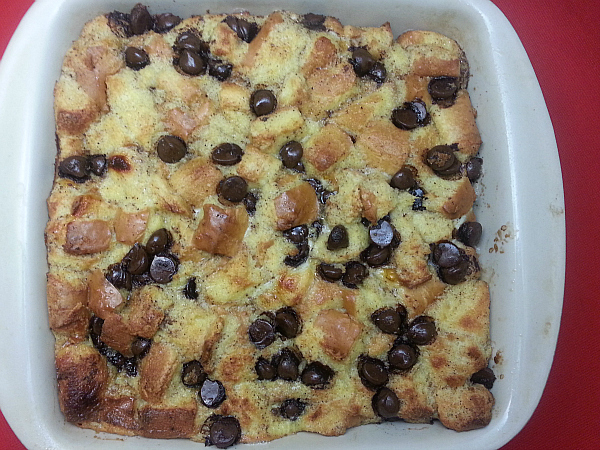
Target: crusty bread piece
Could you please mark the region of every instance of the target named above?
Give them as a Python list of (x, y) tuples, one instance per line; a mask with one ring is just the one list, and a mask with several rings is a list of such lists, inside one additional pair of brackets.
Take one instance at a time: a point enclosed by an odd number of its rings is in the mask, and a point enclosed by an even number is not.
[[(344, 26), (335, 18), (278, 11), (266, 16), (205, 14), (181, 20), (150, 14), (138, 4), (129, 15), (115, 12), (90, 20), (67, 53), (55, 91), (57, 153), (55, 182), (48, 201), (49, 219), (46, 230), (49, 269), (47, 291), (50, 326), (56, 338), (56, 364), (60, 405), (68, 421), (99, 431), (157, 438), (187, 438), (227, 446), (234, 442), (262, 442), (303, 431), (339, 436), (349, 427), (396, 418), (423, 424), (437, 419), (458, 432), (484, 426), (490, 421), (493, 397), (486, 388), (471, 381), (471, 375), (486, 367), (490, 358), (488, 286), (479, 277), (476, 253), (455, 232), (467, 218), (472, 221), (475, 192), (465, 168), (482, 144), (466, 87), (467, 65), (463, 52), (455, 41), (433, 32), (411, 31), (394, 38), (388, 23), (378, 28)], [(181, 35), (192, 33), (204, 43), (193, 51), (209, 67), (191, 76)], [(441, 174), (426, 158), (437, 145), (450, 147), (457, 171)], [(395, 108), (417, 108), (422, 104), (427, 113), (413, 129), (403, 129), (392, 118)], [(416, 351), (417, 362), (407, 370), (391, 366), (388, 351), (404, 344)], [(235, 417), (242, 434), (218, 443), (213, 424), (225, 416)], [(293, 140), (303, 146), (301, 165), (286, 169), (279, 150)], [(383, 330), (372, 315), (381, 309), (399, 311), (400, 322), (393, 332)], [(444, 102), (431, 94), (430, 82), (448, 77), (457, 87)], [(242, 153), (228, 166), (214, 156), (216, 146), (235, 143)], [(277, 104), (260, 116), (253, 96), (260, 89), (272, 91)], [(368, 358), (377, 358), (387, 380), (378, 383), (366, 380)], [(404, 166), (413, 171), (414, 185), (398, 187), (391, 178)], [(210, 404), (203, 391), (218, 386), (218, 380), (226, 395)], [(444, 264), (441, 243), (449, 243), (458, 260)], [(362, 74), (357, 55), (365, 49), (373, 60)], [(431, 322), (424, 339), (412, 336), (414, 326)], [(234, 175), (246, 181), (247, 189), (225, 186)], [(277, 373), (270, 379), (256, 367), (263, 362)], [(163, 137), (170, 136), (171, 148), (160, 150)], [(137, 60), (125, 54), (130, 47), (138, 48)], [(381, 251), (388, 256), (381, 261), (367, 251)], [(335, 226), (342, 226), (344, 235), (333, 237)], [(157, 230), (168, 233), (160, 244)], [(387, 407), (376, 402), (387, 394)], [(375, 238), (380, 229), (389, 233)]]

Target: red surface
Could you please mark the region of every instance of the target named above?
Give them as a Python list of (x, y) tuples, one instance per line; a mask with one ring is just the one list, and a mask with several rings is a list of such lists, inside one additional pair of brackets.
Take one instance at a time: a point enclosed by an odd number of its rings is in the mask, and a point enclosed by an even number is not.
[[(597, 180), (600, 167), (600, 35), (598, 28), (600, 17), (600, 2), (595, 0), (494, 0), (515, 28), (531, 60), (543, 92), (554, 127), (562, 166), (566, 209), (567, 253), (565, 295), (562, 320), (555, 359), (542, 399), (528, 424), (504, 449), (600, 449), (600, 330), (598, 318), (600, 314), (599, 228), (591, 219), (600, 217), (600, 188)], [(0, 0), (0, 54), (2, 54), (19, 21), (33, 2), (29, 0)], [(0, 449), (24, 449), (0, 414)]]

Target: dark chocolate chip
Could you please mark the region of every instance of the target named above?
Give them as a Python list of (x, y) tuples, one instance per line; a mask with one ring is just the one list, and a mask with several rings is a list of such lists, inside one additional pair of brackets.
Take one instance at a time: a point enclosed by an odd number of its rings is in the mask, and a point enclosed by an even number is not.
[(460, 261), (461, 257), (461, 252), (459, 248), (451, 242), (443, 241), (435, 245), (432, 254), (433, 262), (437, 264), (439, 267), (443, 267), (445, 268), (455, 266)]
[(258, 376), (258, 380), (274, 380), (277, 376), (277, 368), (273, 364), (263, 357), (259, 357), (255, 365), (255, 370)]
[(429, 150), (426, 155), (425, 161), (429, 167), (437, 173), (449, 170), (455, 166), (458, 160), (455, 156), (453, 147), (448, 145), (438, 145)]
[(437, 332), (434, 319), (428, 316), (418, 316), (410, 323), (407, 331), (406, 336), (412, 343), (419, 345), (426, 345), (432, 343), (435, 339), (437, 335)]
[(406, 320), (407, 314), (405, 307), (399, 304), (396, 308), (391, 308), (387, 307), (376, 310), (371, 316), (371, 320), (382, 332), (390, 334), (397, 334), (401, 332), (401, 328)]
[(247, 213), (251, 216), (256, 212), (256, 204), (258, 200), (258, 199), (257, 195), (251, 192), (247, 192), (249, 193), (246, 195), (242, 201), (246, 209)]
[(297, 420), (304, 411), (306, 407), (306, 403), (303, 402), (298, 399), (286, 399), (281, 405), (279, 409), (281, 416), (292, 421)]
[(298, 315), (294, 309), (290, 307), (285, 307), (278, 310), (275, 314), (275, 330), (282, 335), (287, 338), (294, 338), (299, 334), (300, 330), (300, 320)]
[(386, 384), (389, 379), (389, 374), (384, 362), (376, 358), (362, 355), (359, 358), (357, 367), (359, 376), (364, 386), (374, 390)]
[(315, 220), (311, 225), (312, 228), (314, 228), (314, 234), (317, 239), (320, 235), (323, 228), (323, 222), (319, 219), (317, 220)]
[(389, 364), (392, 369), (403, 371), (410, 369), (416, 362), (418, 357), (418, 353), (416, 349), (411, 346), (407, 344), (400, 343), (400, 344), (395, 345), (389, 350), (387, 355)]
[(361, 77), (367, 75), (373, 67), (376, 62), (372, 55), (364, 48), (354, 48), (352, 51), (352, 55), (350, 61), (352, 65), (357, 76)]
[(301, 161), (303, 154), (303, 147), (299, 142), (295, 141), (290, 141), (283, 145), (280, 150), (279, 156), (283, 163), (284, 167), (291, 169), (298, 169), (298, 165)]
[(225, 449), (235, 444), (239, 439), (241, 435), (241, 430), (239, 422), (234, 416), (220, 416), (214, 420), (211, 425), (209, 431), (208, 441), (213, 445), (220, 449)]
[(230, 77), (232, 72), (233, 66), (232, 64), (223, 62), (223, 61), (215, 59), (210, 59), (208, 63), (208, 73), (219, 81), (224, 81)]
[(346, 248), (349, 246), (349, 239), (347, 230), (345, 226), (341, 225), (336, 225), (331, 231), (327, 242), (327, 246), (328, 250), (336, 250)]
[(211, 155), (212, 161), (216, 164), (227, 166), (231, 166), (239, 163), (242, 159), (243, 151), (239, 145), (232, 143), (222, 143), (214, 148)]
[(370, 244), (367, 248), (360, 253), (360, 259), (371, 267), (379, 267), (388, 263), (391, 255), (392, 254), (392, 250), (390, 246), (382, 247), (374, 244)]
[(305, 385), (315, 389), (324, 389), (332, 381), (335, 372), (328, 366), (318, 361), (314, 361), (306, 366), (302, 372), (301, 379), (302, 383)]
[(297, 380), (299, 373), (299, 368), (300, 360), (296, 353), (288, 348), (283, 348), (279, 354), (275, 356), (274, 360), (276, 363), (278, 377), (284, 380), (289, 381), (293, 381)]
[(107, 160), (105, 155), (90, 155), (88, 158), (88, 170), (93, 174), (97, 176), (101, 176), (105, 174), (107, 170)]
[(430, 122), (430, 117), (427, 111), (425, 103), (421, 100), (417, 98), (411, 102), (405, 102), (402, 106), (397, 108), (392, 111), (391, 119), (395, 126), (403, 130), (411, 130), (418, 127), (426, 125)]
[(324, 263), (320, 263), (317, 269), (318, 274), (326, 281), (330, 282), (334, 282), (341, 279), (343, 275), (343, 270), (331, 264)]
[(127, 47), (125, 51), (125, 60), (127, 67), (137, 71), (143, 68), (149, 64), (150, 60), (148, 55), (144, 49), (133, 47)]
[(250, 43), (258, 33), (259, 29), (257, 24), (238, 17), (232, 16), (226, 16), (225, 22), (237, 35), (240, 39), (248, 43)]
[(91, 333), (93, 333), (98, 336), (100, 336), (102, 332), (102, 328), (104, 321), (103, 319), (97, 316), (93, 315), (90, 319), (89, 324), (89, 328)]
[(226, 398), (226, 394), (225, 389), (222, 383), (217, 380), (213, 381), (206, 377), (202, 384), (199, 393), (200, 400), (206, 407), (211, 408), (215, 408), (219, 406)]
[(376, 61), (368, 72), (369, 79), (370, 78), (378, 84), (381, 84), (385, 82), (387, 76), (387, 72), (383, 63), (379, 61)]
[(210, 51), (208, 45), (199, 38), (193, 31), (187, 31), (180, 34), (177, 38), (175, 42), (175, 48), (180, 51), (188, 50), (201, 56), (205, 58), (209, 55)]
[(397, 171), (394, 175), (391, 180), (390, 185), (394, 188), (402, 190), (406, 190), (415, 187), (417, 184), (415, 177), (416, 170), (411, 166), (405, 165)]
[(466, 163), (465, 168), (467, 176), (471, 182), (475, 182), (480, 178), (482, 171), (483, 160), (478, 157), (473, 157)]
[(171, 247), (172, 243), (172, 236), (170, 232), (165, 228), (161, 228), (153, 232), (147, 241), (145, 248), (149, 255), (155, 255), (159, 253), (167, 251)]
[(443, 77), (436, 77), (431, 79), (428, 85), (428, 91), (434, 101), (446, 100), (453, 99), (458, 91), (459, 86), (457, 78), (453, 77), (441, 76)]
[(198, 298), (197, 286), (196, 279), (195, 277), (190, 277), (187, 282), (183, 290), (183, 293), (185, 297), (191, 300), (194, 300)]
[(143, 246), (138, 243), (136, 243), (125, 256), (123, 260), (128, 272), (133, 275), (140, 275), (147, 271), (150, 266), (150, 257)]
[(85, 156), (71, 156), (64, 159), (60, 162), (58, 170), (59, 176), (70, 179), (79, 183), (84, 182), (89, 179), (88, 160)]
[(287, 255), (284, 260), (285, 264), (291, 267), (297, 267), (302, 264), (307, 260), (310, 251), (310, 247), (307, 240), (306, 240), (296, 245), (297, 251), (294, 255)]
[(141, 359), (146, 356), (149, 351), (151, 347), (152, 343), (151, 339), (141, 337), (137, 337), (131, 344), (131, 351), (136, 358)]
[(259, 349), (265, 348), (274, 342), (276, 337), (274, 327), (272, 323), (267, 320), (262, 318), (258, 318), (251, 324), (248, 330), (249, 334), (250, 341)]
[(151, 30), (153, 25), (153, 21), (152, 17), (145, 6), (139, 3), (132, 8), (130, 15), (130, 29), (131, 33), (135, 35), (139, 35), (143, 34), (147, 31)]
[(221, 180), (219, 184), (217, 189), (217, 193), (226, 200), (235, 203), (241, 202), (247, 194), (248, 190), (248, 186), (246, 181), (242, 177), (236, 176), (231, 176), (227, 178), (222, 180)]
[(172, 255), (158, 255), (153, 258), (150, 267), (150, 275), (153, 280), (158, 283), (163, 284), (169, 283), (178, 270), (178, 262)]
[(372, 406), (375, 413), (384, 419), (396, 418), (400, 408), (400, 403), (396, 394), (390, 389), (386, 387), (382, 387), (372, 398)]
[(368, 275), (367, 267), (359, 262), (355, 261), (351, 261), (345, 264), (345, 272), (342, 278), (342, 282), (346, 287), (353, 288), (357, 288), (363, 281)]
[(291, 242), (295, 244), (299, 244), (307, 240), (309, 232), (307, 225), (300, 225), (286, 230), (282, 232), (283, 236)]
[(109, 266), (105, 274), (105, 278), (113, 285), (117, 288), (121, 289), (132, 290), (132, 278), (130, 273), (126, 269), (124, 265), (120, 263), (116, 263)]
[(117, 11), (110, 12), (106, 15), (108, 22), (109, 27), (114, 34), (119, 37), (124, 38), (131, 37), (132, 33), (130, 27), (130, 15), (128, 14)]
[(492, 389), (494, 383), (496, 379), (492, 369), (488, 367), (486, 367), (473, 374), (470, 379), (471, 383), (481, 384), (488, 389)]
[(320, 203), (325, 204), (327, 200), (333, 193), (325, 188), (320, 180), (312, 178), (304, 180), (312, 186), (315, 192)]
[(313, 31), (326, 31), (326, 27), (325, 27), (324, 23), (326, 19), (326, 16), (312, 13), (308, 13), (303, 16), (301, 21), (302, 25), (306, 28)]
[(481, 238), (482, 234), (482, 226), (479, 222), (474, 221), (470, 222), (465, 222), (460, 226), (458, 230), (457, 235), (458, 240), (466, 245), (471, 247), (475, 247), (479, 242)]
[(448, 284), (455, 285), (460, 283), (464, 281), (469, 272), (470, 265), (469, 258), (465, 255), (460, 258), (457, 264), (453, 266), (449, 267), (441, 267), (439, 270), (440, 277), (444, 282)]
[(183, 364), (181, 376), (181, 380), (184, 385), (188, 387), (199, 387), (203, 384), (207, 377), (207, 375), (200, 361), (196, 360), (192, 360)]
[(393, 226), (387, 221), (383, 220), (378, 222), (378, 224), (369, 227), (369, 238), (372, 243), (381, 247), (385, 247), (391, 244), (395, 234)]
[(163, 13), (155, 16), (154, 19), (154, 30), (158, 33), (166, 33), (180, 23), (182, 19), (180, 17), (170, 13)]
[(275, 96), (272, 91), (263, 89), (255, 91), (251, 96), (250, 101), (250, 108), (257, 116), (261, 116), (269, 114), (276, 109), (277, 101)]
[(165, 135), (160, 138), (157, 143), (157, 152), (160, 159), (167, 163), (175, 163), (181, 160), (187, 154), (187, 145), (181, 138), (171, 135)]
[(207, 65), (205, 60), (197, 53), (193, 51), (187, 50), (183, 50), (180, 55), (178, 61), (178, 65), (181, 70), (186, 74), (194, 76), (199, 75), (205, 73)]

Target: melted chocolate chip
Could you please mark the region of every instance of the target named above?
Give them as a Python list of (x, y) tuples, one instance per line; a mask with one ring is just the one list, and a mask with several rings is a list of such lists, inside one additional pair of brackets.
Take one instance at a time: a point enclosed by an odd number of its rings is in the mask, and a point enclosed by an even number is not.
[(400, 408), (400, 403), (398, 397), (391, 389), (382, 386), (372, 399), (372, 406), (375, 413), (384, 419), (396, 418)]
[(434, 319), (428, 316), (417, 316), (410, 324), (406, 336), (412, 343), (419, 345), (426, 345), (432, 343), (435, 339), (437, 335), (437, 332)]
[(304, 411), (306, 407), (306, 403), (303, 402), (298, 399), (286, 399), (281, 405), (279, 409), (281, 416), (292, 421), (297, 420)]
[(347, 229), (342, 225), (336, 225), (331, 231), (327, 241), (327, 246), (328, 250), (336, 250), (346, 248), (349, 246), (349, 239)]
[(232, 72), (233, 66), (232, 64), (223, 62), (223, 61), (215, 59), (210, 59), (208, 63), (208, 73), (219, 81), (224, 81), (230, 77)]
[(113, 33), (117, 36), (121, 38), (126, 38), (132, 35), (130, 28), (130, 15), (128, 14), (117, 11), (110, 12), (106, 15), (108, 22), (109, 27)]
[(87, 181), (89, 179), (88, 164), (88, 159), (84, 156), (71, 156), (66, 158), (59, 164), (58, 173), (60, 177), (67, 178), (79, 183)]
[(179, 51), (188, 50), (201, 56), (207, 58), (210, 52), (208, 45), (199, 38), (193, 31), (187, 31), (180, 34), (177, 38), (175, 42), (175, 48)]
[(459, 88), (459, 84), (457, 78), (453, 77), (441, 76), (443, 77), (436, 77), (431, 79), (428, 85), (428, 91), (434, 103), (437, 103), (444, 107), (452, 105), (457, 92)]
[(308, 258), (310, 250), (310, 245), (309, 247), (308, 241), (304, 241), (296, 245), (297, 253), (291, 255), (287, 255), (284, 260), (285, 264), (291, 267), (297, 267), (305, 262)]
[(181, 160), (187, 154), (187, 146), (181, 138), (171, 135), (165, 135), (159, 139), (156, 146), (158, 155), (161, 160), (166, 163), (175, 163)]
[(462, 255), (458, 262), (454, 265), (450, 267), (441, 267), (439, 270), (440, 277), (444, 282), (448, 284), (455, 285), (460, 283), (464, 281), (469, 272), (469, 259), (466, 255)]
[(258, 380), (274, 380), (277, 376), (277, 368), (273, 364), (263, 357), (259, 357), (255, 365), (255, 370), (258, 376)]
[(388, 263), (391, 255), (392, 254), (392, 250), (390, 246), (382, 247), (374, 244), (370, 244), (367, 248), (360, 253), (360, 259), (371, 267), (379, 267)]
[(236, 443), (239, 439), (241, 435), (241, 430), (239, 422), (234, 416), (219, 416), (212, 421), (209, 430), (209, 435), (207, 440), (213, 445), (220, 449), (228, 448)]
[(331, 264), (324, 263), (320, 263), (317, 269), (318, 274), (326, 281), (330, 282), (334, 282), (340, 280), (343, 275), (343, 270)]
[(271, 322), (267, 320), (262, 318), (258, 318), (251, 324), (248, 330), (250, 341), (259, 349), (263, 349), (270, 345), (274, 342), (276, 337), (275, 334), (274, 326)]
[(315, 389), (324, 389), (332, 381), (335, 372), (328, 366), (320, 362), (316, 361), (307, 365), (302, 372), (301, 379), (302, 383), (305, 385)]
[(188, 387), (199, 387), (203, 384), (207, 377), (207, 375), (201, 363), (197, 360), (192, 360), (183, 364), (181, 376), (181, 380), (184, 385)]
[(406, 320), (407, 314), (405, 307), (399, 304), (396, 308), (381, 308), (371, 314), (371, 320), (382, 332), (390, 334), (399, 334), (403, 325)]
[(196, 279), (195, 277), (190, 277), (187, 282), (183, 290), (183, 293), (185, 297), (191, 300), (194, 300), (198, 298), (197, 286)]
[(135, 358), (142, 359), (146, 356), (149, 351), (151, 347), (152, 343), (151, 339), (141, 337), (137, 337), (131, 344), (131, 351)]
[(358, 374), (364, 386), (374, 390), (386, 384), (389, 379), (389, 374), (384, 362), (378, 359), (362, 355), (358, 361)]
[(172, 255), (157, 255), (152, 260), (150, 267), (150, 275), (153, 280), (158, 283), (163, 284), (169, 283), (178, 270), (178, 261)]
[(257, 24), (238, 17), (232, 16), (227, 16), (224, 21), (236, 34), (240, 39), (248, 43), (250, 43), (258, 33), (259, 29)]
[(211, 156), (213, 163), (226, 166), (230, 166), (234, 165), (238, 163), (242, 160), (243, 152), (240, 146), (236, 144), (232, 143), (223, 143), (213, 148)]
[(326, 19), (326, 16), (312, 13), (308, 13), (303, 16), (301, 21), (302, 25), (306, 28), (313, 31), (326, 31), (326, 27), (325, 27), (324, 23)]
[(125, 51), (125, 60), (127, 67), (137, 71), (143, 68), (149, 64), (150, 60), (148, 55), (144, 49), (133, 47), (127, 47)]
[(387, 75), (387, 71), (383, 63), (378, 61), (373, 64), (367, 75), (374, 81), (379, 85), (385, 82)]
[(186, 74), (194, 76), (199, 75), (205, 73), (207, 65), (205, 61), (200, 54), (186, 49), (182, 51), (179, 57), (178, 61), (178, 65), (181, 70)]
[(173, 28), (180, 23), (182, 19), (180, 17), (170, 13), (164, 13), (154, 16), (154, 31), (158, 33), (165, 33)]
[(217, 189), (217, 193), (223, 198), (228, 201), (235, 203), (241, 202), (244, 199), (248, 192), (248, 186), (246, 181), (242, 177), (236, 176), (231, 176), (220, 181)]
[(375, 60), (368, 50), (364, 48), (360, 47), (352, 49), (352, 55), (350, 61), (351, 65), (352, 65), (357, 76), (361, 77), (367, 75), (372, 68), (375, 64)]
[(372, 243), (381, 247), (385, 247), (391, 244), (395, 234), (393, 226), (387, 221), (383, 220), (376, 225), (369, 227), (369, 238)]
[(283, 236), (291, 242), (295, 244), (299, 244), (307, 240), (309, 232), (307, 225), (300, 225), (286, 230), (282, 232)]
[(139, 3), (132, 8), (130, 15), (130, 30), (132, 34), (136, 35), (140, 35), (152, 29), (153, 21), (152, 17), (145, 6)]
[(333, 193), (325, 188), (320, 180), (312, 178), (306, 180), (314, 189), (318, 199), (320, 203), (325, 204), (327, 200)]
[(206, 407), (211, 408), (215, 408), (219, 406), (226, 398), (226, 394), (225, 389), (223, 385), (220, 381), (214, 381), (206, 377), (202, 384), (199, 393), (200, 400)]
[(126, 157), (122, 155), (113, 155), (108, 158), (108, 167), (118, 172), (128, 172), (131, 168), (128, 161)]
[(97, 176), (101, 176), (105, 174), (107, 170), (107, 160), (105, 155), (90, 155), (88, 158), (88, 170), (93, 174)]
[(471, 182), (475, 182), (480, 178), (482, 171), (483, 160), (478, 157), (473, 157), (465, 164), (465, 169), (467, 176)]
[(445, 268), (455, 266), (460, 261), (461, 257), (461, 252), (459, 248), (451, 242), (444, 241), (435, 245), (432, 254), (432, 258), (434, 262), (440, 267), (444, 267)]
[(345, 272), (342, 278), (342, 283), (347, 287), (356, 289), (363, 281), (368, 275), (368, 271), (366, 267), (359, 262), (355, 261), (351, 261), (345, 264)]
[(415, 128), (427, 125), (430, 121), (430, 117), (427, 112), (425, 103), (417, 98), (411, 102), (405, 102), (402, 107), (398, 107), (392, 111), (391, 119), (395, 126), (404, 130), (411, 130)]
[(297, 380), (299, 373), (299, 369), (300, 359), (295, 352), (288, 348), (284, 348), (274, 357), (274, 361), (277, 368), (277, 373), (278, 377), (284, 380), (289, 381), (293, 381)]
[(415, 177), (416, 171), (412, 166), (405, 165), (396, 172), (390, 181), (390, 185), (394, 188), (401, 190), (406, 190), (415, 187), (417, 184)]
[(261, 116), (269, 114), (275, 110), (277, 105), (277, 101), (275, 96), (272, 91), (268, 90), (261, 89), (256, 91), (251, 95), (250, 102), (250, 108), (257, 116)]
[(303, 155), (303, 147), (299, 142), (295, 141), (290, 141), (282, 146), (279, 153), (279, 156), (283, 163), (284, 167), (302, 172), (305, 169), (301, 162), (301, 159)]
[(133, 275), (140, 275), (147, 271), (150, 266), (150, 257), (143, 246), (138, 243), (136, 243), (125, 256), (123, 259), (123, 263), (124, 263), (128, 272)]
[(475, 221), (470, 222), (465, 222), (460, 226), (458, 230), (457, 235), (458, 240), (466, 245), (471, 247), (475, 247), (479, 242), (481, 238), (482, 232), (482, 227), (480, 223)]
[(496, 379), (492, 369), (488, 367), (486, 367), (473, 374), (470, 379), (471, 383), (481, 384), (488, 389), (492, 389), (494, 383)]
[(247, 213), (251, 216), (256, 212), (256, 204), (258, 200), (258, 199), (257, 195), (251, 192), (247, 192), (249, 193), (246, 195), (242, 201), (246, 209)]
[(389, 364), (391, 368), (401, 371), (409, 370), (416, 363), (418, 356), (417, 350), (413, 347), (407, 344), (399, 343), (401, 344), (394, 345), (389, 351), (387, 355)]
[(102, 329), (104, 321), (103, 319), (97, 316), (93, 315), (90, 319), (89, 324), (89, 328), (91, 333), (93, 333), (97, 336), (100, 336), (102, 332)]
[(165, 228), (161, 228), (153, 232), (147, 241), (145, 248), (148, 254), (153, 255), (163, 252), (167, 251), (171, 247), (172, 243), (172, 236), (170, 232)]
[(285, 307), (278, 310), (275, 314), (275, 330), (282, 335), (287, 338), (294, 338), (299, 334), (300, 330), (300, 320), (298, 315), (294, 309), (290, 307)]
[(445, 174), (448, 170), (452, 170), (458, 161), (454, 153), (452, 146), (446, 145), (438, 145), (429, 150), (426, 155), (425, 161), (430, 168), (435, 172), (439, 174), (441, 173)]
[(132, 279), (131, 275), (127, 270), (124, 264), (120, 263), (116, 263), (109, 266), (105, 274), (105, 278), (115, 287), (121, 289), (132, 290)]

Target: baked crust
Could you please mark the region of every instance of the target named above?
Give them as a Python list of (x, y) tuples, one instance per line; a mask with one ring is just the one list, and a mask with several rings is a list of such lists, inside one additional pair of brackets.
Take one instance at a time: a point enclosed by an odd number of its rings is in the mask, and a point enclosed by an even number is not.
[[(391, 416), (418, 424), (437, 420), (459, 432), (489, 424), (494, 399), (488, 389), (471, 381), (471, 375), (487, 366), (490, 356), (488, 286), (479, 277), (475, 250), (456, 239), (456, 230), (466, 220), (475, 220), (471, 209), (477, 195), (464, 168), (482, 144), (465, 84), (466, 61), (458, 43), (437, 33), (411, 30), (394, 40), (388, 23), (376, 28), (345, 26), (333, 17), (305, 16), (279, 11), (267, 16), (205, 14), (185, 19), (171, 29), (132, 34), (131, 16), (115, 12), (89, 21), (67, 54), (55, 90), (57, 162), (46, 230), (49, 269), (47, 291), (50, 326), (55, 336), (59, 402), (67, 420), (85, 428), (119, 434), (207, 441), (207, 426), (219, 416), (234, 416), (241, 426), (241, 443), (267, 441), (301, 431), (340, 436), (350, 427), (385, 420), (372, 399), (381, 390), (360, 379), (360, 361), (367, 357), (380, 359), (390, 379), (385, 384), (398, 398), (398, 408)], [(193, 32), (207, 45), (208, 72), (192, 77), (181, 67), (180, 35)], [(461, 279), (450, 281), (432, 254), (437, 245), (451, 241), (467, 268)], [(449, 175), (436, 172), (425, 159), (428, 151), (437, 146), (450, 146), (461, 169)], [(391, 119), (393, 110), (421, 100), (428, 114), (414, 129), (403, 129)], [(375, 310), (404, 307), (407, 315), (395, 334), (385, 334), (371, 319)], [(418, 360), (409, 370), (392, 369), (386, 354), (401, 342), (417, 348)], [(385, 66), (386, 74), (361, 75), (354, 67), (353, 50), (362, 47)], [(380, 263), (364, 252), (377, 247), (368, 232), (385, 223), (395, 231), (385, 247), (388, 257)], [(429, 82), (447, 76), (458, 82), (458, 89), (446, 103), (431, 97)], [(257, 117), (252, 108), (252, 94), (258, 89), (270, 89), (278, 101), (273, 111)], [(303, 145), (302, 165), (290, 170), (281, 163), (280, 148), (293, 140)], [(182, 158), (166, 161), (157, 149), (161, 138), (170, 135), (186, 144)], [(406, 333), (424, 316), (435, 322), (435, 337), (419, 345)], [(226, 142), (241, 148), (241, 160), (229, 166), (214, 161), (212, 149)], [(224, 181), (233, 175), (244, 178), (249, 192), (242, 201), (226, 199)], [(223, 385), (226, 397), (209, 407), (199, 386), (206, 379)], [(249, 329), (259, 318), (276, 329), (268, 345), (258, 344)], [(405, 165), (414, 169), (416, 184), (409, 189), (393, 187), (392, 176)], [(256, 24), (256, 37), (243, 39), (227, 21), (230, 17)], [(317, 363), (328, 367), (324, 380), (312, 386), (302, 372)], [(128, 46), (146, 51), (145, 66), (132, 68), (124, 55)], [(199, 362), (204, 374), (196, 386), (184, 381), (186, 364)], [(275, 312), (296, 316), (297, 331), (282, 331)], [(256, 364), (263, 359), (279, 373), (271, 380), (257, 374)], [(278, 372), (283, 357), (298, 361), (296, 377)], [(348, 244), (330, 244), (332, 229), (343, 224)], [(64, 161), (78, 156), (82, 177), (65, 172)], [(211, 64), (231, 64), (231, 73), (222, 80), (212, 73)], [(342, 280), (324, 275), (322, 263), (338, 268)], [(301, 411), (294, 417), (282, 411), (291, 399)], [(351, 264), (363, 265), (364, 275), (352, 279)], [(304, 238), (290, 236), (293, 227), (305, 227)], [(163, 228), (169, 233), (159, 246), (155, 233)]]

